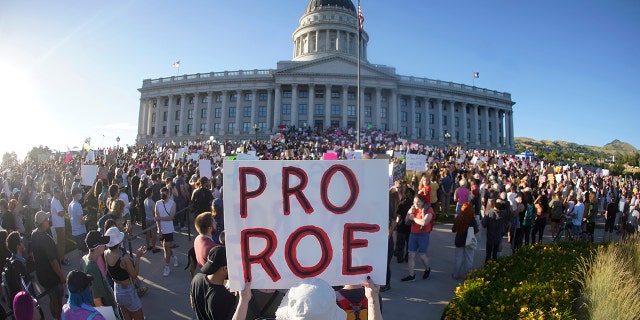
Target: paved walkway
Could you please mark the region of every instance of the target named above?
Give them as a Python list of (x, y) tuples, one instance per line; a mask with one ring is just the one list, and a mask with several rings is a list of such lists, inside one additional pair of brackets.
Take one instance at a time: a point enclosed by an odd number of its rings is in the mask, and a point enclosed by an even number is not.
[[(400, 281), (408, 272), (406, 263), (398, 264), (394, 256), (391, 265), (391, 290), (381, 293), (383, 300), (383, 317), (389, 319), (414, 318), (417, 314), (419, 319), (439, 319), (447, 304), (453, 297), (455, 289), (463, 280), (452, 280), (451, 275), (454, 263), (454, 235), (451, 231), (451, 224), (435, 225), (430, 240), (429, 255), (432, 271), (430, 277), (425, 280), (421, 279), (424, 268), (420, 262), (416, 262), (416, 281), (404, 283)], [(181, 265), (177, 268), (171, 267), (171, 276), (162, 277), (163, 265), (162, 252), (154, 254), (149, 251), (142, 260), (140, 268), (141, 277), (149, 288), (148, 292), (142, 299), (144, 313), (147, 319), (193, 319), (194, 315), (189, 303), (189, 294), (190, 274), (184, 267), (187, 260), (186, 253), (193, 243), (187, 239), (187, 232), (180, 232), (175, 234), (176, 243), (180, 245), (175, 251)], [(475, 252), (474, 269), (483, 266), (485, 252), (483, 231), (481, 230), (478, 247)], [(75, 251), (66, 255), (73, 265), (63, 267), (65, 274), (78, 266), (77, 254)], [(510, 248), (504, 237), (503, 255), (510, 255)], [(144, 244), (144, 237), (133, 241), (134, 249)], [(596, 229), (596, 242), (602, 239), (602, 229)], [(545, 234), (544, 243), (552, 240), (547, 226)], [(46, 298), (41, 301), (48, 314)], [(386, 248), (380, 252), (386, 253)], [(49, 314), (46, 319), (51, 319)]]

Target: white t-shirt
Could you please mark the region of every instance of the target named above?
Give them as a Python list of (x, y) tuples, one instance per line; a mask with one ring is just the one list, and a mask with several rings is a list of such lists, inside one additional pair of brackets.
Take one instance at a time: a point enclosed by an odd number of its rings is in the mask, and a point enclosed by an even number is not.
[(54, 197), (51, 201), (51, 227), (56, 228), (65, 227), (64, 212), (64, 208), (61, 203), (58, 199)]
[[(161, 200), (155, 203), (155, 209), (159, 217), (167, 217), (170, 213), (175, 204), (173, 200), (169, 199), (166, 203)], [(174, 232), (173, 221), (160, 221), (160, 225), (162, 234), (169, 234)]]

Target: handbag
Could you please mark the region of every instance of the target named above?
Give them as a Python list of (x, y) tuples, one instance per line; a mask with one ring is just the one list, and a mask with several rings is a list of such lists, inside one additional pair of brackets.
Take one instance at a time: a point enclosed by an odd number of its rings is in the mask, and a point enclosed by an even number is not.
[(471, 249), (475, 249), (477, 245), (477, 240), (474, 233), (474, 229), (473, 226), (470, 226), (467, 231), (467, 234), (465, 244), (466, 247)]

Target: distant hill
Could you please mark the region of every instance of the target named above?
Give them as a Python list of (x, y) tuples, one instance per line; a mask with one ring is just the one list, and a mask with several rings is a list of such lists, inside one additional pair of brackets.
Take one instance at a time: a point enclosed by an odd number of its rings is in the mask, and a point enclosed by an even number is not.
[(553, 141), (545, 140), (536, 140), (525, 137), (516, 137), (515, 142), (516, 150), (520, 151), (527, 150), (533, 152), (543, 153), (547, 154), (552, 153), (561, 154), (572, 153), (584, 155), (588, 157), (601, 157), (604, 155), (637, 155), (640, 151), (630, 144), (628, 143), (617, 140), (617, 139), (601, 147), (596, 146), (580, 145), (575, 143), (558, 140)]

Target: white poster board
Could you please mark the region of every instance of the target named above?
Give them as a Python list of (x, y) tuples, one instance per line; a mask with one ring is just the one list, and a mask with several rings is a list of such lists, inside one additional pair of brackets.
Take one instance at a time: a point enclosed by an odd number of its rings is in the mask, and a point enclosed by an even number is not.
[(321, 161), (234, 161), (226, 162), (224, 173), (225, 233), (230, 286), (232, 292), (242, 288), (247, 279), (251, 279), (252, 288), (275, 289), (289, 288), (305, 277), (320, 277), (332, 285), (361, 284), (369, 274), (376, 283), (384, 283), (386, 274), (386, 254), (380, 254), (381, 248), (387, 248), (388, 220), (388, 194), (385, 186), (388, 182), (387, 160)]
[(406, 170), (418, 171), (422, 171), (425, 169), (425, 165), (427, 160), (427, 156), (426, 155), (422, 155), (414, 154), (407, 153), (405, 159), (406, 166)]
[(211, 169), (211, 161), (208, 159), (198, 160), (199, 173), (199, 177), (206, 177), (210, 179), (212, 178)]
[(355, 150), (354, 152), (354, 156), (355, 160), (362, 160), (363, 158), (363, 150)]
[(253, 156), (257, 158), (257, 155), (255, 150), (250, 150), (246, 152), (248, 153), (246, 154)]
[(92, 186), (96, 180), (97, 176), (98, 166), (96, 165), (82, 165), (81, 168), (81, 185), (88, 186)]
[(237, 160), (259, 160), (259, 158), (257, 156), (249, 154), (242, 153), (238, 153), (236, 159)]

